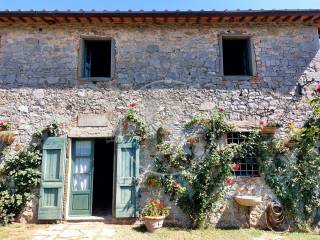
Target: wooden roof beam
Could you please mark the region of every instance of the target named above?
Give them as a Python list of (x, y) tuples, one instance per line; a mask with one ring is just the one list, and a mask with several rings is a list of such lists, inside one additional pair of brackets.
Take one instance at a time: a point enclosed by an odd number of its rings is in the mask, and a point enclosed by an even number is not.
[(276, 16), (270, 20), (272, 21), (270, 22), (276, 22), (277, 21), (282, 17), (278, 16)]
[(11, 22), (15, 23), (16, 21), (11, 17), (7, 17), (7, 19)]
[(313, 19), (315, 17), (313, 16), (308, 16), (310, 17), (305, 17), (303, 20), (303, 22), (307, 22)]
[(292, 21), (295, 22), (301, 19), (302, 16), (297, 16), (293, 18)]
[(25, 23), (28, 21), (26, 20), (22, 17), (18, 17), (19, 20)]

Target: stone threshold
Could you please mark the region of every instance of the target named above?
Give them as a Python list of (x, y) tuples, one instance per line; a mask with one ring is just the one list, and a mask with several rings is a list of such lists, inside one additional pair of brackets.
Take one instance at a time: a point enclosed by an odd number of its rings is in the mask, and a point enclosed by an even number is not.
[(72, 223), (91, 222), (102, 222), (108, 224), (117, 224), (134, 225), (140, 222), (138, 218), (115, 218), (109, 215), (110, 216), (76, 216), (68, 217), (64, 220), (68, 223)]

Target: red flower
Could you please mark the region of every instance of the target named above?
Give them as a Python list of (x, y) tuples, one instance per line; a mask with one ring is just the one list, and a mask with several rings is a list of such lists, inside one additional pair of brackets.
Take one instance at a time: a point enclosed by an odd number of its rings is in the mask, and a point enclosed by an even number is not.
[(225, 181), (226, 184), (229, 185), (233, 185), (233, 180), (231, 178), (227, 178)]
[(233, 171), (239, 171), (240, 167), (241, 166), (237, 163), (234, 163), (232, 166)]
[(182, 188), (180, 184), (176, 182), (173, 182), (172, 184), (173, 188), (177, 189), (181, 189)]
[(220, 112), (224, 112), (224, 108), (220, 108), (222, 107), (218, 108), (219, 113)]
[(135, 102), (131, 102), (129, 106), (131, 107), (129, 108), (135, 108), (136, 107), (136, 103)]
[(315, 88), (315, 91), (319, 93), (320, 93), (320, 83), (318, 83)]

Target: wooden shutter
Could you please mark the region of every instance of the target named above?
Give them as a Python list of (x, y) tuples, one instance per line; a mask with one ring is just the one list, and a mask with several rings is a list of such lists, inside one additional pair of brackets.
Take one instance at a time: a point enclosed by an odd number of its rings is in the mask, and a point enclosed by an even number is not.
[(50, 137), (45, 140), (43, 147), (42, 166), (42, 170), (41, 183), (39, 204), (38, 215), (38, 220), (58, 220), (62, 219), (63, 215), (63, 203), (64, 181), (64, 170), (66, 150), (66, 138), (60, 137)]
[(139, 176), (139, 143), (137, 139), (133, 138), (127, 138), (119, 137), (117, 141), (117, 145), (116, 180), (116, 197), (115, 216), (116, 218), (129, 217), (136, 217), (138, 214), (138, 192), (139, 188), (137, 180)]

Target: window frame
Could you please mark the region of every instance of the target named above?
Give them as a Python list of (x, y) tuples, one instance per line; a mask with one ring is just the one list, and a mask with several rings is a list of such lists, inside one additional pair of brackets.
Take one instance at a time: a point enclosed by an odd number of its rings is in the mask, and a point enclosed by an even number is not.
[[(249, 178), (256, 177), (260, 177), (260, 168), (259, 163), (256, 158), (255, 161), (255, 162), (250, 164), (246, 159), (245, 163), (238, 163), (241, 165), (246, 165), (246, 170), (238, 170), (247, 174), (245, 174), (246, 175), (236, 174), (236, 172), (233, 172), (234, 176), (239, 177), (251, 177)], [(230, 132), (225, 135), (225, 141), (227, 145), (230, 144), (240, 144), (238, 143), (228, 143), (228, 134), (238, 134), (239, 136), (242, 134), (250, 134), (251, 131), (247, 130), (245, 131), (234, 131)], [(253, 169), (248, 171), (247, 167), (249, 166), (247, 165), (256, 165), (258, 169), (257, 170), (253, 170)], [(237, 163), (236, 159), (234, 157), (232, 160), (233, 163)], [(237, 139), (239, 138), (234, 138), (233, 135), (231, 139)], [(256, 173), (257, 174), (252, 174), (254, 173)], [(252, 173), (250, 174), (247, 173)]]
[[(114, 38), (110, 37), (94, 36), (80, 36), (80, 44), (78, 62), (78, 79), (82, 81), (96, 82), (101, 81), (108, 81), (113, 80), (113, 79), (115, 75), (115, 68), (116, 62), (115, 58), (116, 54), (116, 44)], [(84, 65), (84, 60), (85, 52), (84, 54), (85, 48), (85, 42), (87, 41), (111, 41), (111, 58), (110, 65), (111, 63), (110, 70), (110, 77), (84, 77), (84, 73), (83, 69)]]
[[(220, 60), (220, 73), (225, 79), (229, 79), (248, 80), (255, 76), (256, 76), (256, 60), (254, 48), (253, 40), (251, 35), (237, 34), (220, 34), (219, 36), (219, 40)], [(249, 44), (248, 49), (249, 51), (248, 56), (249, 68), (252, 74), (248, 75), (225, 75), (224, 73), (224, 69), (223, 48), (223, 39), (248, 40)]]

